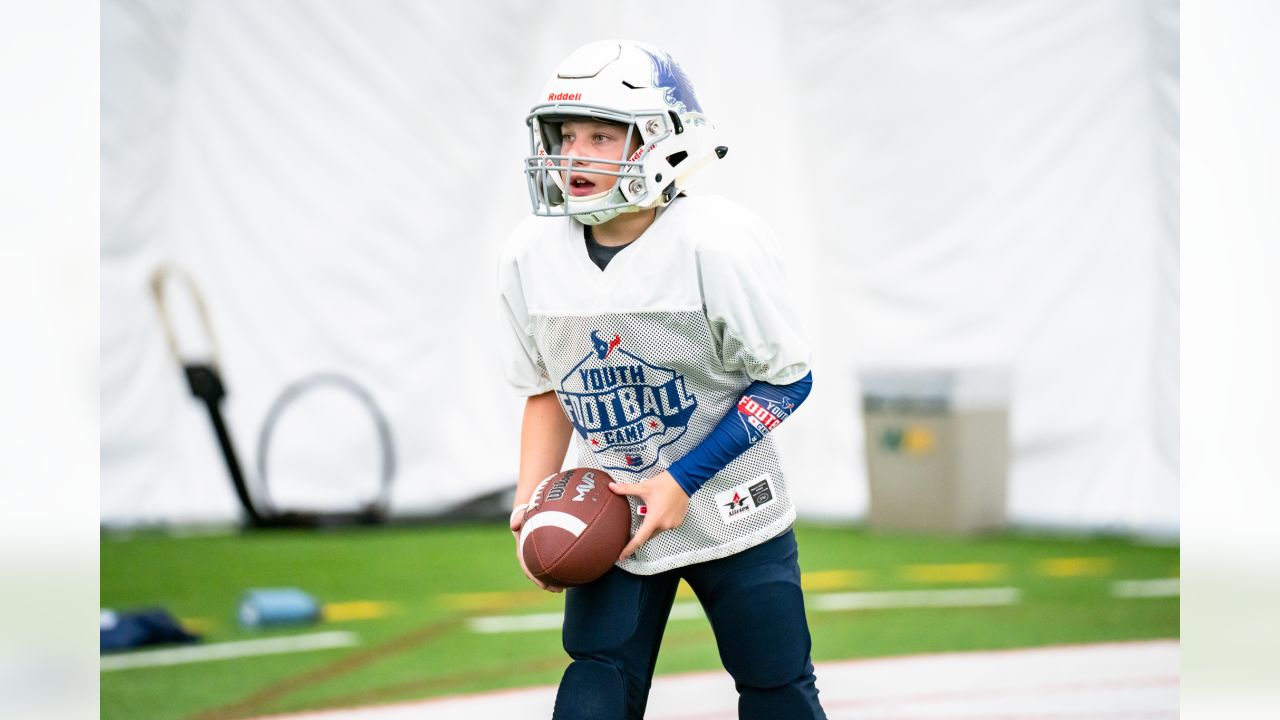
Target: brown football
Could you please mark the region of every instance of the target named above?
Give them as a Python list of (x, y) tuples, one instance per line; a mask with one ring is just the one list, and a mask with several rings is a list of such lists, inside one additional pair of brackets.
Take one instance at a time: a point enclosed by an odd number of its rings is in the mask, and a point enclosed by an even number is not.
[(604, 574), (614, 564), (630, 537), (631, 512), (628, 500), (610, 491), (607, 485), (614, 480), (605, 471), (589, 468), (576, 468), (557, 473), (543, 480), (533, 491), (519, 538), (521, 552), (529, 572), (546, 584), (567, 587), (588, 583)]

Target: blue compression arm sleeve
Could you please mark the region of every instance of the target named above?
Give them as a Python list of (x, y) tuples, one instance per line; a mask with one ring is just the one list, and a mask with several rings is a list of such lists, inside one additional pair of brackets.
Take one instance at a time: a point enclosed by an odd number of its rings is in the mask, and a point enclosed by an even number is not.
[(707, 481), (779, 424), (797, 408), (809, 394), (812, 384), (812, 373), (808, 373), (801, 379), (788, 385), (777, 385), (756, 381), (747, 387), (735, 408), (730, 411), (700, 444), (667, 469), (687, 494), (691, 495)]

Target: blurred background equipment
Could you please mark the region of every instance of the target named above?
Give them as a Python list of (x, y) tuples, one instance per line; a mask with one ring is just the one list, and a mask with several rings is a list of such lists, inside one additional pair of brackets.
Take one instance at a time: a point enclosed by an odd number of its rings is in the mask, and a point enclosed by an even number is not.
[[(389, 422), (369, 392), (349, 378), (334, 373), (323, 373), (296, 381), (285, 388), (272, 405), (263, 423), (258, 442), (257, 470), (261, 485), (263, 502), (271, 511), (271, 522), (276, 525), (303, 526), (380, 523), (388, 520), (391, 496), (396, 467), (393, 438)], [(305, 394), (322, 388), (338, 389), (358, 401), (373, 419), (380, 451), (376, 486), (361, 489), (358, 482), (351, 482), (352, 487), (342, 489), (339, 493), (347, 497), (344, 501), (351, 509), (321, 512), (313, 510), (281, 509), (271, 499), (268, 468), (272, 435), (284, 411)], [(356, 497), (363, 492), (367, 497)]]
[(150, 608), (127, 611), (119, 611), (104, 607), (100, 612), (100, 652), (104, 653), (124, 651), (156, 645), (197, 643), (201, 637), (186, 630), (170, 612), (162, 608)]
[(315, 598), (298, 588), (259, 588), (246, 590), (237, 607), (236, 615), (240, 624), (247, 628), (258, 628), (310, 624), (318, 622), (321, 618), (321, 605)]
[[(232, 440), (222, 413), (221, 405), (226, 392), (218, 366), (218, 355), (216, 341), (204, 300), (194, 281), (187, 272), (170, 263), (159, 265), (152, 273), (150, 286), (163, 327), (166, 339), (173, 358), (183, 369), (192, 395), (203, 402), (207, 410), (222, 457), (237, 498), (251, 525), (262, 525), (266, 520), (255, 506), (251, 496)], [(184, 356), (180, 349), (174, 319), (171, 315), (167, 286), (170, 278), (180, 280), (186, 288), (187, 296), (194, 305), (208, 346), (209, 357), (206, 362)]]
[[(183, 368), (192, 395), (201, 400), (206, 407), (223, 460), (248, 525), (252, 527), (310, 527), (328, 525), (379, 523), (387, 519), (395, 467), (395, 454), (389, 423), (371, 395), (353, 380), (334, 373), (322, 373), (291, 383), (272, 404), (263, 423), (257, 446), (258, 497), (251, 491), (222, 412), (222, 402), (227, 393), (219, 365), (216, 339), (205, 302), (190, 274), (170, 262), (158, 267), (152, 274), (151, 288), (172, 355)], [(380, 461), (375, 496), (366, 499), (352, 498), (352, 491), (344, 492), (349, 509), (321, 512), (312, 510), (280, 509), (271, 499), (268, 480), (268, 459), (272, 436), (283, 411), (306, 393), (320, 387), (337, 388), (357, 400), (373, 419), (380, 451)], [(203, 362), (183, 355), (167, 289), (169, 278), (181, 279), (198, 318), (210, 357)]]
[(861, 377), (870, 498), (868, 526), (877, 530), (940, 532), (970, 532), (1004, 527), (1008, 471), (1008, 376), (1000, 370), (970, 368), (945, 370), (884, 370), (864, 372)]

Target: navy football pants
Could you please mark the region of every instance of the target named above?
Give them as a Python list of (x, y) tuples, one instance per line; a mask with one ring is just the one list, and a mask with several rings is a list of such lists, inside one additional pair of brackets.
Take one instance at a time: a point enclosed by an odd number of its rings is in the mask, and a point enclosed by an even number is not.
[(739, 717), (743, 720), (799, 720), (826, 717), (819, 703), (810, 654), (811, 642), (802, 600), (797, 547), (792, 530), (781, 536), (732, 556), (649, 576), (635, 575), (614, 567), (599, 580), (567, 590), (563, 643), (572, 660), (561, 681), (555, 704), (554, 720), (637, 720), (643, 718), (659, 646), (680, 579), (684, 578), (695, 592), (712, 625), (722, 663), (734, 679), (739, 695)]

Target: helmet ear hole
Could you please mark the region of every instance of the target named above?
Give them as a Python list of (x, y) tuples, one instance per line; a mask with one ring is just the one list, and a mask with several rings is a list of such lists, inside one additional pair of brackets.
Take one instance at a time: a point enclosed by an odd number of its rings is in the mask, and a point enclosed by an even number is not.
[(688, 157), (688, 153), (682, 150), (667, 156), (666, 159), (669, 165), (673, 167), (673, 168), (683, 161)]

